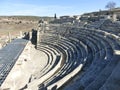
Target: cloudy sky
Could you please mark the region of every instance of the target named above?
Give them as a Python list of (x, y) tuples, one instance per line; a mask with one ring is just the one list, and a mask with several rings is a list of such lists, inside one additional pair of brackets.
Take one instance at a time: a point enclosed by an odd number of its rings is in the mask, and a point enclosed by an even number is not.
[[(52, 16), (56, 13), (58, 16), (65, 15), (78, 15), (82, 14), (86, 12), (98, 11), (99, 9), (103, 10), (105, 9), (105, 5), (111, 0), (0, 0), (0, 15), (25, 15), (42, 16)], [(113, 0), (111, 1), (115, 2), (117, 7), (120, 7), (120, 0)]]

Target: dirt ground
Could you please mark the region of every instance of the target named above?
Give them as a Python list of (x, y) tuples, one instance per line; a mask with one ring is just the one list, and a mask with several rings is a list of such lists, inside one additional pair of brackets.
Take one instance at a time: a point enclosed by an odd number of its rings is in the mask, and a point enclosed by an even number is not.
[(0, 36), (4, 35), (8, 35), (9, 31), (12, 35), (18, 34), (20, 31), (27, 32), (32, 30), (32, 29), (37, 27), (37, 24), (35, 23), (31, 23), (27, 24), (27, 23), (13, 24), (5, 24), (1, 23), (3, 24), (0, 23)]
[(7, 17), (0, 17), (0, 43), (3, 48), (6, 44), (7, 44), (9, 40), (8, 35), (9, 37), (9, 33), (10, 33), (12, 38), (15, 38), (19, 36), (20, 35), (20, 31), (22, 31), (24, 35), (25, 32), (28, 32), (32, 30), (32, 29), (36, 29), (38, 24), (38, 23), (37, 19), (36, 21), (28, 20), (25, 19), (27, 18), (23, 19), (20, 18), (20, 19), (17, 17), (15, 18), (11, 17), (13, 18)]

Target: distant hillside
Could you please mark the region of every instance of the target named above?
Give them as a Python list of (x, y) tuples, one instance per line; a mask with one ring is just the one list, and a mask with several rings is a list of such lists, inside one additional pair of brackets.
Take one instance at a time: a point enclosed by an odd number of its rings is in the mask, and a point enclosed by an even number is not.
[(43, 19), (49, 22), (49, 21), (53, 20), (53, 17), (46, 17), (32, 16), (0, 16), (0, 35), (7, 35), (9, 31), (10, 32), (14, 34), (13, 35), (17, 33), (19, 33), (19, 31), (28, 32), (26, 31), (31, 31), (32, 29), (37, 27), (38, 23), (39, 20)]
[(53, 17), (45, 17), (33, 16), (0, 16), (0, 19), (10, 19), (17, 20), (21, 20), (34, 21), (39, 21), (41, 19), (45, 19), (43, 20), (49, 21), (53, 20)]

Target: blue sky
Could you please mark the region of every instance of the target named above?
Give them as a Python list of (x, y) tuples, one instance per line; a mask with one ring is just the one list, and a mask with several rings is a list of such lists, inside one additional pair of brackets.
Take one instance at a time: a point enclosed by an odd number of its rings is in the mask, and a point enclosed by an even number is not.
[[(82, 14), (86, 12), (98, 11), (99, 9), (103, 10), (105, 9), (105, 5), (110, 1), (112, 1), (110, 0), (0, 0), (0, 15), (25, 15), (42, 16), (52, 16), (56, 13), (58, 16), (67, 15), (78, 15)], [(115, 2), (117, 7), (120, 7), (120, 0), (112, 0), (113, 1)]]

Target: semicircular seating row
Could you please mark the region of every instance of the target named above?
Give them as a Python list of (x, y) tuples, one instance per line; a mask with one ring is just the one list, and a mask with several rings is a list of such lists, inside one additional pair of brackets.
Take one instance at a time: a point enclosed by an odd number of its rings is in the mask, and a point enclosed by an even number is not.
[[(54, 39), (54, 42), (50, 40), (44, 40), (46, 41), (40, 43), (38, 50), (42, 51), (47, 54), (47, 55), (49, 59), (47, 64), (44, 69), (37, 73), (35, 77), (35, 80), (28, 85), (29, 89), (35, 86), (40, 90), (44, 90), (42, 89), (45, 88), (48, 90), (55, 90), (59, 89), (70, 90), (98, 90), (98, 89), (102, 90), (106, 90), (107, 87), (110, 90), (119, 90), (120, 86), (118, 82), (116, 87), (115, 84), (114, 86), (115, 80), (112, 79), (116, 77), (119, 81), (120, 77), (120, 76), (115, 77), (116, 72), (118, 74), (117, 70), (119, 71), (118, 65), (120, 65), (119, 60), (120, 56), (116, 54), (116, 50), (120, 50), (120, 43), (119, 38), (115, 35), (105, 32), (106, 31), (88, 29), (84, 29), (74, 28), (77, 30), (74, 30), (69, 34), (65, 36), (58, 39)], [(110, 86), (108, 87), (108, 85), (112, 85)]]
[[(101, 49), (99, 48), (99, 50), (96, 49), (97, 52), (99, 52), (94, 54), (98, 54), (96, 59), (95, 57), (92, 62), (88, 68), (82, 76), (72, 84), (68, 86), (66, 86), (65, 90), (96, 90), (118, 90), (120, 89), (120, 85), (117, 83), (114, 82), (116, 81), (112, 79), (117, 77), (115, 77), (116, 74), (112, 72), (115, 72), (114, 70), (119, 71), (119, 70), (120, 69), (115, 66), (120, 64), (118, 64), (120, 56), (118, 55), (116, 55), (115, 50), (120, 50), (120, 43), (119, 38), (114, 36), (114, 35), (107, 33), (109, 35), (106, 35), (106, 32), (98, 30), (99, 31), (91, 30), (84, 30), (79, 32), (78, 36), (76, 34), (71, 37), (74, 37), (79, 36), (80, 38), (81, 39), (85, 41), (86, 40), (91, 38), (92, 36), (93, 40), (92, 41), (99, 47), (101, 47)], [(81, 37), (81, 36), (86, 35), (86, 37), (82, 38)], [(119, 81), (119, 74), (118, 74), (117, 78)], [(94, 48), (95, 48), (95, 46), (91, 47)], [(104, 45), (101, 45), (102, 44)], [(119, 72), (116, 72), (117, 73)], [(110, 81), (112, 82), (109, 82)]]

